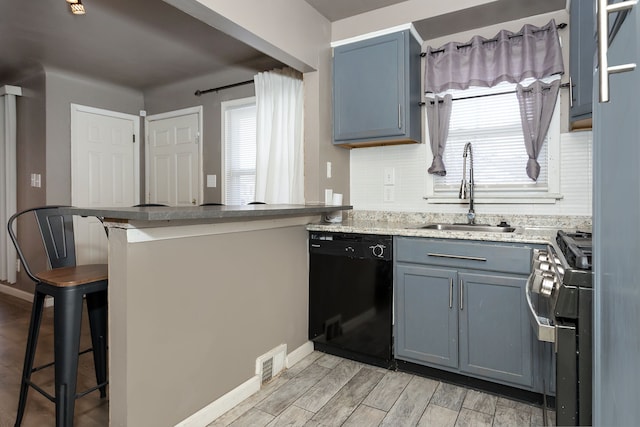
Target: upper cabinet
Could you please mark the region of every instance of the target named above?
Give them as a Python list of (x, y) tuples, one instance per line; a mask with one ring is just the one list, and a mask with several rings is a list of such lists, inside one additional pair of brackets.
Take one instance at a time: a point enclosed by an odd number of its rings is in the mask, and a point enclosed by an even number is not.
[(594, 2), (588, 1), (572, 1), (570, 13), (570, 58), (571, 98), (570, 119), (572, 128), (590, 128), (592, 112), (592, 82), (595, 65), (594, 61), (596, 46), (594, 16)]
[(333, 106), (334, 144), (351, 148), (369, 146), (414, 143), (421, 143), (420, 70), (420, 43), (414, 38), (409, 30), (398, 32), (335, 47), (333, 66)]

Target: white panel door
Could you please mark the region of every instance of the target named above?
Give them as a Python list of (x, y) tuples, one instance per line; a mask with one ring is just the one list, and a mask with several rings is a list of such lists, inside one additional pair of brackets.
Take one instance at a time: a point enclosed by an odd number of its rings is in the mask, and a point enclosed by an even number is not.
[(147, 133), (148, 137), (147, 152), (147, 202), (175, 206), (187, 206), (199, 204), (201, 199), (201, 185), (200, 146), (199, 142), (200, 130), (200, 112), (189, 109), (147, 117)]
[[(127, 207), (136, 204), (139, 199), (139, 143), (139, 117), (87, 107), (72, 105), (72, 205), (82, 207)], [(76, 244), (77, 264), (100, 263), (107, 261), (107, 241), (106, 234), (101, 222), (95, 218), (76, 218), (74, 223)]]

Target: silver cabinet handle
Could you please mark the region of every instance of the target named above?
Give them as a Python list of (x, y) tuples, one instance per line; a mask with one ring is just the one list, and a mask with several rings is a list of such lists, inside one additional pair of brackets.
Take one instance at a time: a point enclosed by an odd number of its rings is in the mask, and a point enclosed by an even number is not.
[(608, 17), (610, 13), (618, 12), (632, 8), (637, 4), (638, 0), (629, 0), (609, 5), (607, 0), (597, 0), (598, 57), (599, 63), (599, 103), (609, 102), (610, 98), (609, 89), (609, 75), (624, 72), (633, 71), (636, 67), (635, 63), (613, 66), (608, 65), (607, 51), (609, 42), (608, 37)]
[(573, 85), (572, 78), (573, 77), (569, 76), (569, 88), (570, 104), (570, 108), (573, 108), (574, 99), (573, 94)]
[(459, 299), (460, 309), (462, 312), (463, 308), (463, 281), (461, 278), (459, 281), (460, 301)]
[(486, 262), (487, 260), (486, 258), (469, 256), (457, 255), (451, 254), (431, 253), (427, 253), (427, 256), (433, 257), (446, 258), (457, 259), (466, 260), (479, 261)]
[(453, 278), (450, 278), (449, 281), (449, 308), (452, 309), (453, 307)]
[(398, 104), (398, 128), (401, 129), (402, 129), (402, 108), (401, 104)]

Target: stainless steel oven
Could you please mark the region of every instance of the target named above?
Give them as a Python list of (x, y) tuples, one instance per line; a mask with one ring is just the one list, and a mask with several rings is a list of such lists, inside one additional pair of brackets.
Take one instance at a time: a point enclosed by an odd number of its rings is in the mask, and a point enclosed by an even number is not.
[(592, 250), (591, 233), (583, 232), (570, 233), (559, 231), (554, 244), (548, 246), (546, 250), (534, 250), (532, 269), (526, 288), (526, 293), (531, 322), (538, 340), (554, 343), (556, 366), (556, 424), (566, 426), (591, 425), (592, 421), (592, 285), (591, 256)]

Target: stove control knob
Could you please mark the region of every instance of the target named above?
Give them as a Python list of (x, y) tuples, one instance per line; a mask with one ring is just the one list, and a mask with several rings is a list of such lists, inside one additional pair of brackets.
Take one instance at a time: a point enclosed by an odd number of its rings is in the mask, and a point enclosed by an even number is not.
[(534, 262), (533, 268), (534, 270), (543, 271), (550, 271), (551, 267), (550, 263), (546, 261), (537, 260), (535, 261)]
[(542, 280), (540, 290), (540, 294), (546, 297), (550, 297), (552, 294), (555, 287), (555, 280), (553, 276), (549, 275), (545, 275)]
[(539, 294), (543, 278), (543, 274), (534, 274), (532, 281), (532, 283), (531, 290), (535, 293)]
[(547, 262), (549, 259), (547, 252), (543, 251), (534, 251), (536, 252), (534, 255), (534, 260), (545, 262)]

